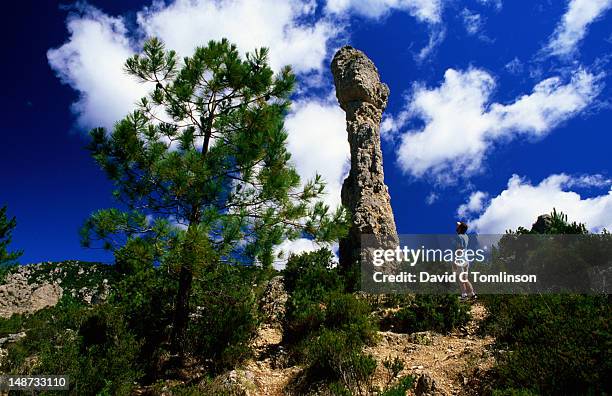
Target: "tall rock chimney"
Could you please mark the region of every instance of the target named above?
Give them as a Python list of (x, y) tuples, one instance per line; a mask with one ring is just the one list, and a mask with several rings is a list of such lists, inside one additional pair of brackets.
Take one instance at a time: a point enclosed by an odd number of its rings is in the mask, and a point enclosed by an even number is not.
[(384, 182), (383, 161), (380, 139), (380, 125), (382, 113), (386, 106), (389, 93), (387, 85), (381, 82), (377, 69), (372, 61), (362, 52), (349, 46), (345, 46), (336, 53), (330, 65), (336, 89), (336, 95), (341, 107), (346, 113), (348, 140), (350, 145), (351, 159), (350, 173), (343, 183), (341, 194), (342, 203), (352, 214), (352, 222), (348, 237), (340, 241), (339, 251), (341, 268), (345, 270), (350, 269), (360, 259), (361, 241), (362, 235), (372, 235), (377, 245), (395, 248), (399, 243), (387, 186)]

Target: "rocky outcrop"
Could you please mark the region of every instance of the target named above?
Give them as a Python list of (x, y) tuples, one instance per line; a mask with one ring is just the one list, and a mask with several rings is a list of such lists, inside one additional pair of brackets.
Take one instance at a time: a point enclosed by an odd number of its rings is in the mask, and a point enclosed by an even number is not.
[(552, 224), (552, 216), (548, 214), (539, 215), (536, 221), (532, 226), (531, 231), (536, 232), (542, 234), (547, 232), (550, 228)]
[(361, 235), (371, 235), (377, 244), (392, 248), (398, 245), (398, 239), (388, 189), (384, 182), (383, 161), (380, 140), (380, 124), (383, 112), (386, 106), (389, 93), (387, 85), (381, 82), (377, 69), (372, 61), (362, 52), (349, 46), (345, 46), (336, 53), (332, 61), (331, 68), (336, 88), (336, 95), (341, 107), (346, 113), (347, 130), (351, 156), (351, 168), (348, 176), (343, 183), (341, 195), (342, 203), (352, 214), (352, 223), (348, 237), (339, 242), (340, 267), (349, 268), (360, 259)]
[(113, 273), (111, 267), (95, 263), (87, 263), (72, 260), (57, 263), (49, 262), (19, 266), (9, 271), (5, 278), (0, 280), (0, 317), (8, 318), (14, 314), (29, 314), (50, 306), (57, 304), (64, 294), (70, 295), (89, 304), (97, 304), (102, 302), (108, 297), (111, 287), (109, 280)]
[(265, 322), (266, 323), (280, 326), (280, 322), (284, 317), (286, 303), (288, 299), (288, 295), (285, 289), (283, 276), (276, 276), (267, 282), (265, 290), (260, 300), (260, 311), (262, 312)]
[(6, 279), (6, 283), (0, 286), (0, 317), (7, 318), (14, 314), (18, 314), (31, 313), (46, 307), (55, 305), (62, 296), (63, 291), (58, 283), (30, 283), (28, 280), (29, 272), (29, 268), (25, 267), (21, 267), (16, 271), (8, 275)]

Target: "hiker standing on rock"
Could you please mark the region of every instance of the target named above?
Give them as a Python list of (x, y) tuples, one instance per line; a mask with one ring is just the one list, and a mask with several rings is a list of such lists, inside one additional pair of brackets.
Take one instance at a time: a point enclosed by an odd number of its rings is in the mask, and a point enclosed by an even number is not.
[(461, 300), (464, 301), (468, 299), (468, 295), (472, 300), (476, 300), (477, 296), (468, 278), (469, 268), (469, 262), (466, 257), (465, 252), (468, 247), (469, 239), (468, 235), (466, 233), (468, 229), (468, 225), (464, 222), (456, 222), (456, 229), (457, 234), (456, 245), (456, 258), (453, 264), (453, 271), (457, 277), (459, 282), (461, 294)]

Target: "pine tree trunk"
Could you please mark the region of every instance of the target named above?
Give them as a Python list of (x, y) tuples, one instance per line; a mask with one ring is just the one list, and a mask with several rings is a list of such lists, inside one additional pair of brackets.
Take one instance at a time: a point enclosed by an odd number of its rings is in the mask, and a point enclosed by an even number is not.
[(175, 313), (173, 323), (173, 328), (171, 344), (172, 353), (178, 354), (182, 358), (184, 354), (184, 350), (189, 314), (189, 298), (191, 293), (193, 274), (191, 267), (188, 263), (182, 263), (179, 279), (178, 289), (176, 299)]
[(194, 247), (195, 239), (194, 232), (197, 232), (196, 228), (199, 221), (199, 213), (196, 209), (191, 217), (190, 225), (188, 229), (183, 253), (181, 256), (181, 266), (175, 307), (171, 345), (171, 350), (173, 354), (178, 354), (182, 361), (183, 360), (185, 349), (185, 345), (189, 316), (190, 306), (189, 302), (192, 288), (193, 276)]

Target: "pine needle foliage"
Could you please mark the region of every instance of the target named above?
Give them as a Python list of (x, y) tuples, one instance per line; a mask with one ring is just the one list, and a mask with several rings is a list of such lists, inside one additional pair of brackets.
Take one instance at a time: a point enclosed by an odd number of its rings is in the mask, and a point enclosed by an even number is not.
[(233, 264), (256, 264), (270, 269), (274, 260), (275, 247), (283, 241), (306, 235), (320, 241), (334, 241), (345, 234), (348, 216), (344, 208), (333, 212), (319, 200), (326, 186), (320, 175), (303, 184), (290, 161), (291, 157), (286, 147), (287, 133), (283, 126), (296, 78), (288, 66), (275, 74), (268, 64), (268, 49), (261, 48), (242, 57), (236, 46), (223, 39), (195, 49), (193, 56), (180, 59), (174, 51), (167, 51), (159, 39), (151, 39), (145, 43), (142, 53), (129, 58), (125, 64), (125, 71), (153, 89), (138, 104), (138, 108), (116, 123), (112, 132), (100, 128), (92, 129), (89, 148), (94, 158), (116, 186), (115, 196), (126, 210), (113, 209), (98, 211), (86, 223), (82, 235), (85, 246), (100, 239), (106, 248), (117, 249), (133, 238), (145, 238), (160, 248), (158, 260), (163, 260), (164, 252), (179, 252), (181, 259), (175, 266), (180, 288), (176, 297), (177, 315), (174, 325), (179, 339), (186, 327), (189, 296), (194, 273), (211, 264), (211, 260)]

